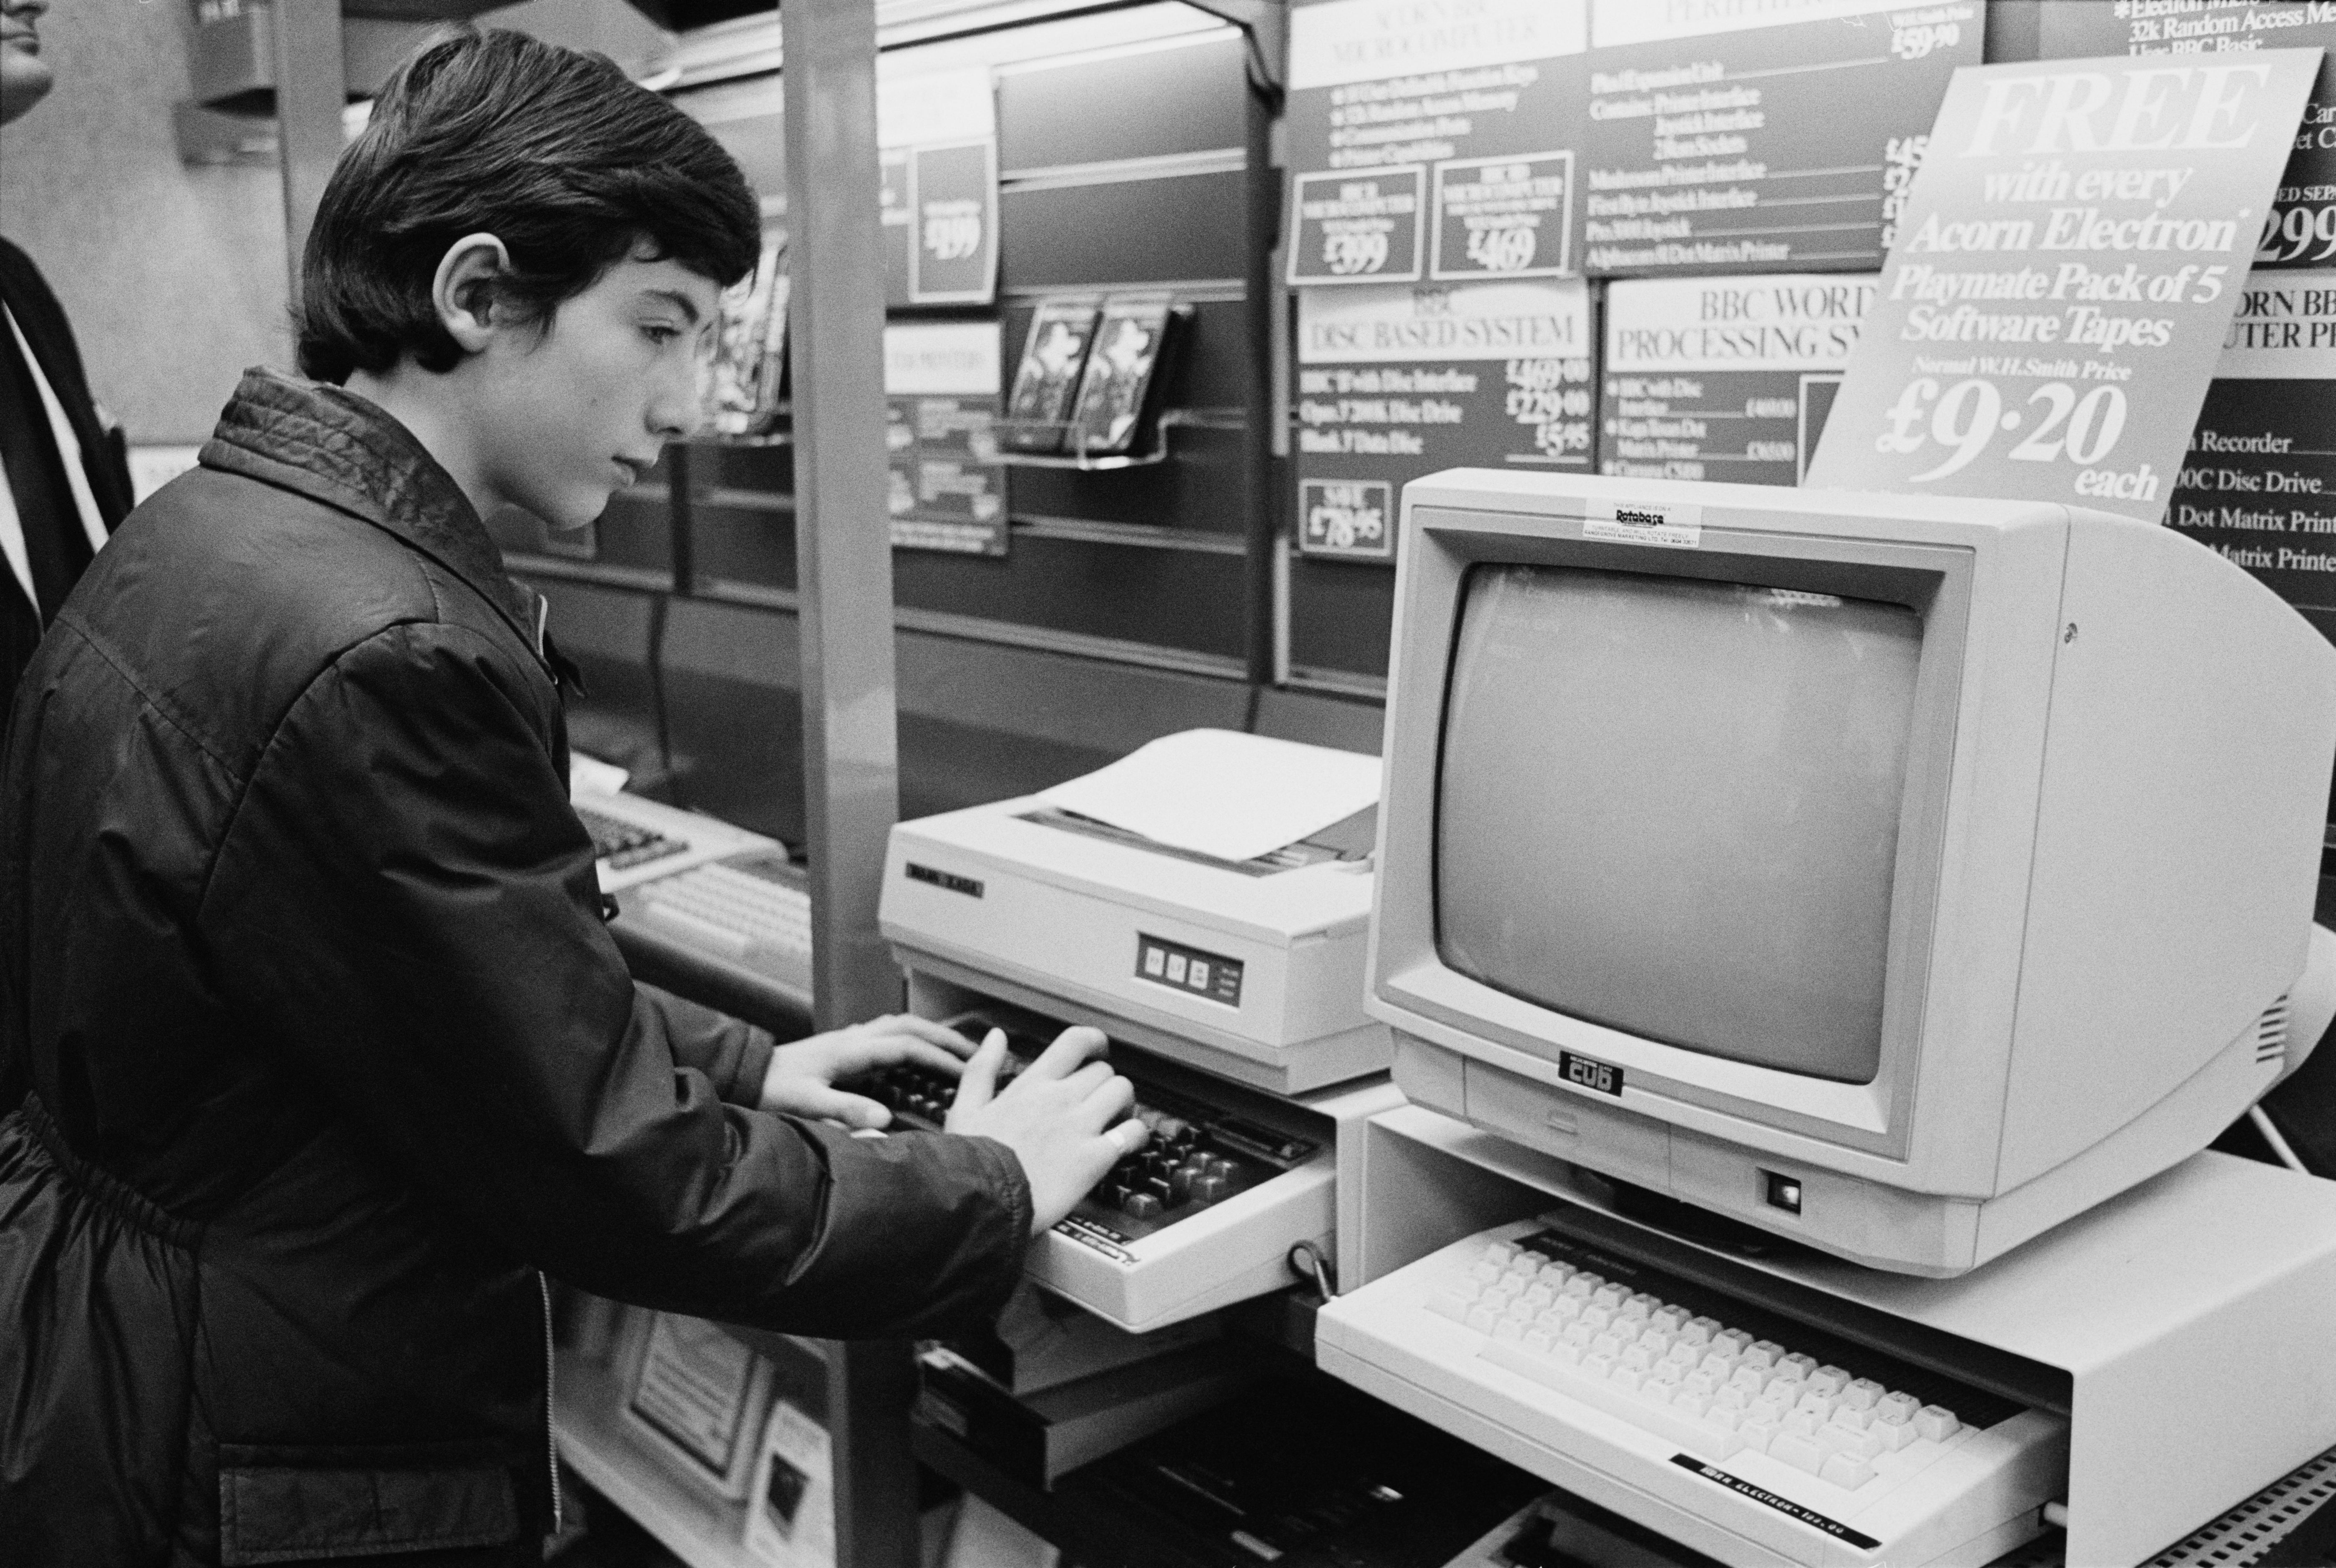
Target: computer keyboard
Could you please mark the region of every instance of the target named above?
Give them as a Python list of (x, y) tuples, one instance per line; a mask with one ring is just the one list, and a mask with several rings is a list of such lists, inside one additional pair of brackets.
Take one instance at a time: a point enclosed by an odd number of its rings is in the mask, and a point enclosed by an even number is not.
[[(1329, 1123), (1300, 1105), (1215, 1079), (1116, 1044), (1112, 1065), (1136, 1086), (1136, 1115), (1152, 1134), (1143, 1148), (1114, 1166), (1094, 1191), (1030, 1251), (1027, 1269), (1037, 1281), (1132, 1332), (1148, 1330), (1289, 1284), (1286, 1255), (1301, 1240), (1327, 1250), (1334, 1225), (1334, 1164)], [(929, 1069), (905, 1066), (875, 1076), (864, 1088), (910, 1126), (939, 1127), (955, 1094), (954, 1081)], [(1060, 1027), (1021, 1009), (1000, 1007), (954, 1016), (946, 1022), (976, 1041), (994, 1027), (1006, 1029), (1009, 1046), (1007, 1082), (1051, 1041)]]
[(597, 859), (605, 862), (613, 870), (623, 870), (687, 852), (688, 844), (650, 828), (620, 820), (603, 812), (579, 805), (573, 808), (591, 836)]
[(2039, 1531), (2042, 1504), (2065, 1495), (2067, 1420), (1576, 1239), (1542, 1220), (1501, 1227), (1447, 1247), (1330, 1304), (1317, 1323), (1324, 1367), (1592, 1499), (1730, 1563), (1983, 1564)]
[(809, 893), (803, 872), (790, 864), (783, 850), (755, 850), (697, 865), (636, 886), (625, 897), (625, 905), (712, 952), (809, 994), (811, 988), (812, 932)]

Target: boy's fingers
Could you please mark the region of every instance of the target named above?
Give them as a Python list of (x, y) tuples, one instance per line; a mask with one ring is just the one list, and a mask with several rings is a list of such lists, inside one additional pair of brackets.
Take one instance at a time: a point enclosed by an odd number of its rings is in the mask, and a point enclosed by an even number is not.
[(985, 1105), (995, 1096), (997, 1074), (1006, 1054), (1006, 1037), (1002, 1030), (992, 1029), (964, 1068), (953, 1105), (952, 1111), (970, 1111)]
[(892, 1117), (888, 1108), (871, 1098), (822, 1086), (806, 1087), (797, 1095), (797, 1114), (818, 1119), (832, 1120), (854, 1130), (880, 1130), (889, 1125)]
[(1079, 1026), (1065, 1029), (1025, 1071), (1024, 1076), (1066, 1077), (1087, 1060), (1107, 1050), (1109, 1042), (1101, 1030), (1090, 1027)]
[(1149, 1138), (1149, 1133), (1142, 1122), (1130, 1118), (1108, 1128), (1101, 1136), (1111, 1148), (1113, 1163), (1138, 1151)]
[[(1134, 1104), (1134, 1086), (1124, 1077), (1114, 1075), (1089, 1090), (1081, 1103), (1081, 1112), (1093, 1118), (1095, 1125), (1108, 1125), (1124, 1116)], [(1123, 1125), (1142, 1128), (1142, 1122), (1130, 1120)]]
[(936, 1022), (912, 1015), (897, 1015), (880, 1021), (890, 1026), (895, 1032), (910, 1035), (961, 1058), (969, 1057), (977, 1047), (976, 1044), (956, 1030)]
[(1061, 1080), (1065, 1086), (1079, 1100), (1083, 1100), (1116, 1075), (1111, 1065), (1105, 1061), (1090, 1061)]
[(870, 1066), (887, 1066), (910, 1063), (933, 1069), (951, 1077), (959, 1076), (965, 1069), (965, 1062), (958, 1056), (920, 1037), (892, 1037), (882, 1041), (878, 1060)]

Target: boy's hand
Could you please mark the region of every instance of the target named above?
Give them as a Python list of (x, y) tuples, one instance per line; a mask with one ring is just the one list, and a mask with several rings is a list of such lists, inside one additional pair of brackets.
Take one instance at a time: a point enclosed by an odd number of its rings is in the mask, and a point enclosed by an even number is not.
[(1141, 1122), (1124, 1118), (1134, 1099), (1133, 1086), (1098, 1058), (1108, 1044), (1101, 1030), (1081, 1027), (1067, 1029), (1000, 1093), (996, 1086), (998, 1071), (1006, 1057), (1006, 1036), (993, 1028), (966, 1067), (945, 1127), (951, 1134), (987, 1135), (1007, 1144), (1019, 1159), (1032, 1191), (1034, 1237), (1066, 1217), (1118, 1159), (1140, 1147), (1148, 1135)]
[(895, 1014), (779, 1047), (774, 1050), (762, 1087), (760, 1109), (838, 1122), (854, 1130), (884, 1129), (891, 1121), (890, 1110), (873, 1099), (833, 1087), (836, 1082), (883, 1067), (910, 1063), (958, 1077), (974, 1047), (962, 1036), (935, 1022), (908, 1015)]

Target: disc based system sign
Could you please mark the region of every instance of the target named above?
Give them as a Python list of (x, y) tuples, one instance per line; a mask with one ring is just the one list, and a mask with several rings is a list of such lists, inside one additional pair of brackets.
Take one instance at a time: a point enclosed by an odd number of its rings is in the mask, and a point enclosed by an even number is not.
[(1860, 341), (1806, 480), (1817, 487), (2047, 500), (2158, 519), (2178, 471), (2321, 54), (2312, 48), (2214, 57), (2032, 63), (1963, 69), (1951, 83)]

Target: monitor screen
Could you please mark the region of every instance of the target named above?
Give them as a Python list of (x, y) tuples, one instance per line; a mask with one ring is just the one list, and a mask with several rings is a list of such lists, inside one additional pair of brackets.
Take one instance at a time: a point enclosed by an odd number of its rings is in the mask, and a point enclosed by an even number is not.
[(1900, 605), (1698, 579), (1554, 566), (1478, 565), (1468, 569), (1446, 698), (1435, 821), (1435, 914), (1438, 951), (1448, 968), (1542, 1008), (1689, 1050), (1832, 1080), (1869, 1083), (1878, 1072), (1893, 868), (1922, 629), (1917, 612)]

